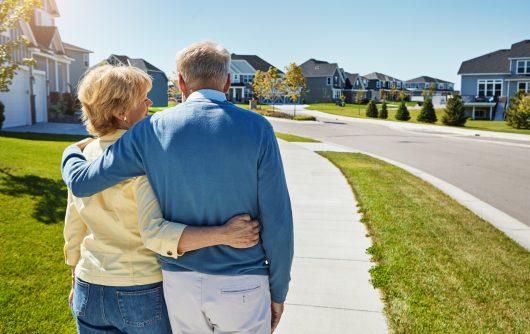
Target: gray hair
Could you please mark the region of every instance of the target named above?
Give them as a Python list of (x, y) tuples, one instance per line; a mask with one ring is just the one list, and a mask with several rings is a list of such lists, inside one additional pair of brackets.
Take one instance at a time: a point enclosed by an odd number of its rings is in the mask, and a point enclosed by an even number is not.
[(212, 42), (204, 41), (192, 44), (178, 52), (176, 59), (176, 64), (177, 70), (184, 80), (189, 85), (199, 84), (206, 85), (211, 85), (215, 87), (222, 88), (226, 82), (228, 77), (231, 58), (230, 54), (227, 49), (220, 45)]

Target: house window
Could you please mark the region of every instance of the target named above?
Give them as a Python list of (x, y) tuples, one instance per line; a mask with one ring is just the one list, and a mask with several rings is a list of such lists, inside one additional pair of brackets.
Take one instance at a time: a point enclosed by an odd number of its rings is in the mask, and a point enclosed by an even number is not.
[(477, 95), (481, 97), (485, 97), (502, 96), (502, 80), (500, 79), (487, 79), (485, 80), (478, 80), (477, 93)]
[(85, 68), (88, 68), (89, 66), (89, 56), (88, 54), (84, 54), (83, 56), (83, 60)]
[(318, 66), (317, 64), (315, 67), (315, 70), (319, 70), (320, 68), (319, 64)]
[(376, 88), (381, 88), (381, 83), (382, 82), (378, 81), (376, 83)]
[(400, 89), (401, 89), (401, 85), (402, 87), (401, 82), (397, 82), (397, 88)]
[(530, 74), (530, 60), (518, 60), (517, 63), (517, 74)]
[(526, 92), (530, 92), (530, 82), (519, 82), (518, 85), (518, 90), (522, 90)]
[(239, 82), (239, 75), (238, 74), (234, 74), (234, 82)]
[(438, 84), (438, 89), (440, 90), (444, 90), (445, 88), (443, 83), (439, 83), (441, 84)]
[(331, 77), (327, 77), (327, 85), (331, 85), (332, 78)]
[(430, 87), (430, 84), (429, 83), (425, 83), (424, 86), (425, 90), (426, 89)]

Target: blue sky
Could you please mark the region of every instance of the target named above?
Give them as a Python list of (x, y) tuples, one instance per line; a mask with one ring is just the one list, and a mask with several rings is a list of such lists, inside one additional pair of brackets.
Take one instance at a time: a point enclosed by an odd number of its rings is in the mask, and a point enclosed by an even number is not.
[(220, 0), (57, 0), (61, 16), (56, 21), (63, 41), (92, 50), (91, 63), (99, 61), (111, 54), (124, 54), (134, 58), (143, 58), (170, 74), (174, 71), (174, 59), (178, 50), (195, 41), (209, 40), (221, 43), (235, 54), (256, 54), (281, 69), (291, 62), (301, 63), (311, 58), (337, 63), (348, 72), (364, 74), (377, 71), (406, 80), (422, 75), (427, 75), (454, 82), (459, 88), (460, 80), (456, 73), (462, 61), (503, 48), (509, 48), (511, 44), (530, 38), (530, 0), (479, 1), (461, 0), (431, 1), (409, 0), (400, 1), (382, 0), (375, 1), (339, 0), (312, 1), (308, 0), (272, 0), (266, 1)]

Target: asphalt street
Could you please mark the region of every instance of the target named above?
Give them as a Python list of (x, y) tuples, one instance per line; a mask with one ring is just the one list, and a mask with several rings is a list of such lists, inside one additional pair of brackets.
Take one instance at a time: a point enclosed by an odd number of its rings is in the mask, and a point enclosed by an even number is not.
[(340, 145), (374, 154), (409, 165), (439, 178), (467, 192), (529, 226), (530, 224), (530, 142), (492, 138), (475, 137), (458, 134), (442, 134), (434, 130), (430, 132), (391, 127), (367, 122), (337, 120), (332, 115), (319, 118), (320, 122), (301, 122), (277, 120), (269, 118), (276, 131), (308, 137)]

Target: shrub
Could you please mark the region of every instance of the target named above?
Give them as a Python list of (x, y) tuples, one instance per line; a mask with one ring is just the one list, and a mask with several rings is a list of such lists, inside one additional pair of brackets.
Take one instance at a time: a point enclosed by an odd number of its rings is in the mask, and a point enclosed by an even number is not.
[(442, 117), (442, 123), (446, 125), (457, 126), (464, 126), (468, 118), (465, 115), (464, 106), (461, 99), (460, 95), (454, 95), (453, 97), (448, 99), (444, 114)]
[(370, 100), (367, 106), (366, 111), (366, 115), (367, 117), (376, 118), (378, 117), (378, 112), (376, 104), (374, 100)]
[(5, 108), (4, 104), (0, 101), (0, 129), (2, 128), (3, 124), (3, 123), (5, 120), (4, 111), (5, 113)]
[(508, 125), (514, 128), (519, 129), (526, 129), (530, 128), (530, 95), (529, 95), (523, 91), (519, 91), (516, 96), (511, 98), (511, 104), (506, 113), (506, 121)]
[(316, 118), (313, 116), (295, 116), (294, 115), (293, 120), (302, 121), (316, 121)]
[(388, 112), (387, 107), (386, 100), (383, 100), (380, 112), (379, 113), (379, 118), (383, 119), (387, 119), (388, 117)]
[(50, 92), (49, 96), (51, 105), (52, 104), (56, 104), (60, 102), (61, 100), (62, 94), (59, 92)]
[(410, 120), (410, 114), (406, 106), (406, 103), (404, 99), (402, 98), (399, 106), (395, 116), (396, 119), (402, 121), (406, 121)]
[(417, 117), (417, 121), (427, 123), (435, 123), (437, 122), (437, 118), (434, 107), (433, 106), (432, 99), (429, 98), (428, 97), (423, 105), (421, 110)]

